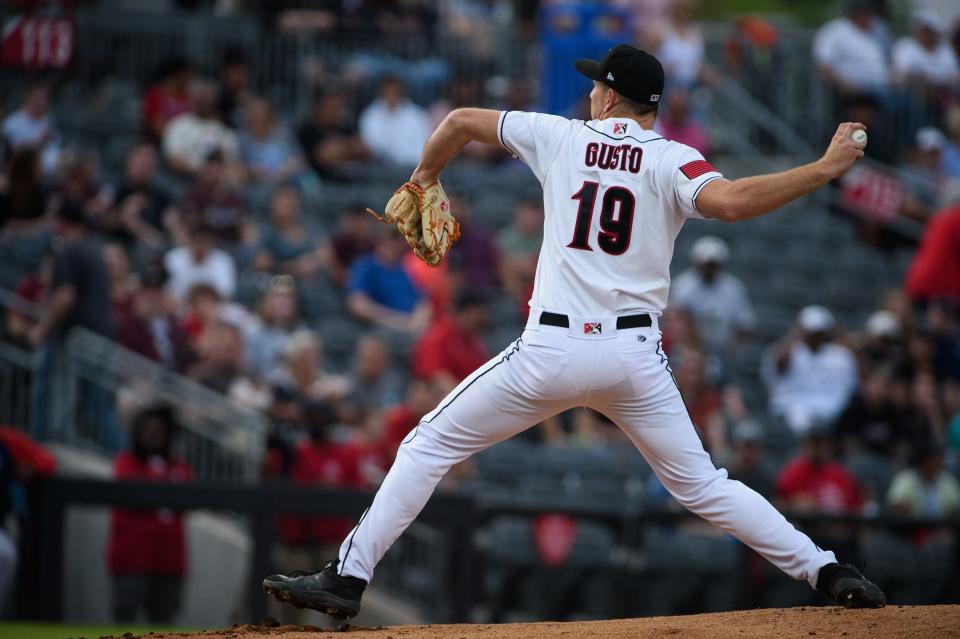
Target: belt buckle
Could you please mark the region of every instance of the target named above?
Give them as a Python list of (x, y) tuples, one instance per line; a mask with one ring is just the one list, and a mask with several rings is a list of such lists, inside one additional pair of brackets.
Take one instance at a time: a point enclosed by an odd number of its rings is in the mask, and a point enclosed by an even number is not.
[(585, 322), (583, 325), (583, 330), (584, 334), (596, 335), (602, 333), (602, 322)]

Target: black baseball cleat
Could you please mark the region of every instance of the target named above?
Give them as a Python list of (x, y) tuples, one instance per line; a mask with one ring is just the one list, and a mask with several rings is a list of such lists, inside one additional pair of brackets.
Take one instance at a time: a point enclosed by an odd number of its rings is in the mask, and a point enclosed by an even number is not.
[(883, 608), (886, 604), (886, 597), (877, 585), (870, 581), (856, 568), (852, 565), (847, 563), (831, 563), (822, 567), (818, 575), (817, 590), (821, 591), (838, 604), (848, 608)]
[(336, 567), (340, 560), (333, 560), (326, 563), (319, 572), (294, 571), (289, 576), (277, 574), (266, 577), (263, 582), (265, 592), (274, 596), (278, 601), (292, 605), (298, 608), (308, 608), (325, 613), (338, 620), (345, 620), (356, 616), (360, 608), (361, 598), (367, 582), (361, 579), (337, 574)]

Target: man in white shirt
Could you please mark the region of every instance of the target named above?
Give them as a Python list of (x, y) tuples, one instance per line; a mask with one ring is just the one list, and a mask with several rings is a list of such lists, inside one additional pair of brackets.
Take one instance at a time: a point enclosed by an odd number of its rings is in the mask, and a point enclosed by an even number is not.
[(205, 226), (199, 226), (191, 231), (189, 244), (171, 250), (164, 257), (164, 265), (169, 275), (167, 290), (181, 303), (185, 301), (188, 293), (194, 285), (204, 283), (216, 289), (223, 299), (231, 299), (236, 289), (236, 266), (232, 257), (225, 251), (215, 248), (215, 237), (212, 229)]
[(412, 167), (417, 165), (422, 150), (430, 133), (429, 117), (425, 110), (416, 105), (406, 97), (403, 83), (397, 77), (387, 76), (382, 82), (380, 88), (380, 96), (369, 105), (360, 116), (359, 125), (362, 140), (379, 159), (400, 165)]
[(239, 155), (239, 144), (237, 134), (219, 120), (216, 110), (216, 96), (213, 86), (206, 82), (196, 82), (190, 87), (191, 110), (174, 118), (164, 130), (163, 151), (167, 162), (178, 172), (193, 175), (197, 173), (212, 152), (219, 149), (229, 164), (237, 163)]
[(55, 128), (53, 119), (49, 112), (49, 88), (45, 85), (38, 82), (29, 86), (26, 90), (21, 108), (13, 112), (3, 121), (1, 135), (14, 149), (27, 147), (36, 149), (40, 154), (44, 174), (51, 175), (56, 171), (60, 152), (60, 137)]
[(834, 316), (823, 306), (808, 306), (801, 311), (797, 326), (779, 343), (767, 351), (762, 364), (762, 374), (768, 388), (772, 413), (781, 417), (798, 436), (802, 436), (812, 427), (818, 424), (829, 424), (837, 418), (846, 406), (858, 384), (858, 373), (854, 355), (848, 348), (832, 341), (832, 334), (835, 324)]
[(729, 248), (722, 239), (712, 236), (704, 236), (697, 240), (691, 250), (690, 256), (693, 266), (682, 273), (674, 280), (671, 292), (672, 301), (691, 313), (708, 352), (723, 359), (732, 355), (739, 339), (753, 328), (754, 313), (745, 285), (735, 276), (723, 270), (730, 256)]
[(903, 83), (917, 83), (935, 86), (946, 86), (960, 82), (960, 65), (955, 52), (943, 36), (942, 26), (933, 13), (923, 11), (915, 11), (912, 17), (913, 35), (901, 37), (894, 45), (892, 52), (893, 71), (896, 80)]
[(877, 38), (873, 27), (875, 15), (872, 3), (867, 0), (852, 0), (848, 6), (847, 15), (828, 22), (818, 30), (813, 43), (813, 56), (822, 75), (840, 90), (846, 93), (881, 91), (889, 85), (889, 73), (887, 60), (883, 45)]

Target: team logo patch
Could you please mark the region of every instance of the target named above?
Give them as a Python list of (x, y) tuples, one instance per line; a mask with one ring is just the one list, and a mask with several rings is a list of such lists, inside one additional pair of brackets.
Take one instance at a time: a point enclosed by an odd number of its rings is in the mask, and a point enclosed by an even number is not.
[(600, 322), (585, 322), (584, 325), (584, 334), (602, 334), (602, 326)]
[(627, 123), (613, 123), (613, 132), (615, 135), (626, 134), (628, 125)]
[(440, 205), (441, 210), (445, 212), (447, 211), (449, 205), (448, 204), (446, 201), (442, 201)]
[(718, 171), (711, 164), (704, 160), (695, 160), (680, 167), (680, 171), (684, 174), (687, 179), (694, 179), (704, 174)]

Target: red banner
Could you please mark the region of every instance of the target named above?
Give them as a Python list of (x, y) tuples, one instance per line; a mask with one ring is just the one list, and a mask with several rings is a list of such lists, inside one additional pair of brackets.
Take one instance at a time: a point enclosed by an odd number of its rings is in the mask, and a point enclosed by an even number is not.
[(902, 182), (895, 176), (885, 171), (860, 163), (850, 169), (840, 180), (840, 197), (844, 206), (863, 217), (882, 222), (891, 222), (898, 216), (906, 194)]
[(8, 19), (3, 26), (0, 59), (4, 65), (24, 67), (32, 69), (61, 69), (67, 67), (73, 59), (75, 40), (75, 27), (72, 19), (63, 17), (44, 17), (16, 16)]

